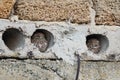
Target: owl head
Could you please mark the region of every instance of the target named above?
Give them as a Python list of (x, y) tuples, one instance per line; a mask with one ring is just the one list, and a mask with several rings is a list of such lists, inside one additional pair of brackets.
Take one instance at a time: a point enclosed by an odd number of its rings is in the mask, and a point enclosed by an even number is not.
[(38, 38), (41, 39), (45, 37), (46, 36), (42, 33), (41, 32), (34, 34), (34, 38)]

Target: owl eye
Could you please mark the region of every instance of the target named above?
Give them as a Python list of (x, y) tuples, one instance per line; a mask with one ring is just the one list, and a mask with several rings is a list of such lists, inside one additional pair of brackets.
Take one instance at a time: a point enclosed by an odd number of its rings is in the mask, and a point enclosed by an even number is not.
[(97, 45), (96, 43), (95, 47), (99, 46)]
[(39, 39), (43, 39), (44, 38), (40, 36)]
[(35, 39), (39, 39), (39, 37), (35, 37)]

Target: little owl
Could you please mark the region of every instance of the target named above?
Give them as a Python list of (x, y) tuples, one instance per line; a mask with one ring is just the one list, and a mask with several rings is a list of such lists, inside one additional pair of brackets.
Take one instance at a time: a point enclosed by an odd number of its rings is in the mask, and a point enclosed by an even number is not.
[(44, 52), (45, 52), (48, 46), (48, 41), (46, 39), (45, 34), (41, 33), (42, 32), (39, 32), (35, 33), (32, 37), (31, 42), (34, 43), (35, 46), (38, 47), (39, 51)]
[(99, 53), (100, 51), (101, 46), (100, 45), (100, 41), (98, 39), (92, 38), (93, 39), (89, 39), (87, 42), (87, 45), (88, 49), (94, 53)]

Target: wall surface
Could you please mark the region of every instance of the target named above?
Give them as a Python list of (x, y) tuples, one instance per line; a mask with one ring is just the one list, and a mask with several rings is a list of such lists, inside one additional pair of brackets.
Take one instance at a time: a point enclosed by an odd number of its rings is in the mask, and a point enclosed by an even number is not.
[[(119, 36), (120, 30), (120, 0), (62, 0), (0, 0), (0, 59), (1, 57), (0, 64), (0, 80), (75, 80), (77, 69), (77, 58), (75, 54), (79, 54), (81, 59), (80, 64), (80, 69), (79, 80), (119, 80), (120, 76), (120, 47), (120, 34)], [(33, 42), (39, 39), (33, 36), (38, 34), (41, 33), (45, 35), (46, 41), (42, 42), (45, 46), (47, 44), (45, 51), (41, 51), (40, 46), (34, 46), (37, 44)]]

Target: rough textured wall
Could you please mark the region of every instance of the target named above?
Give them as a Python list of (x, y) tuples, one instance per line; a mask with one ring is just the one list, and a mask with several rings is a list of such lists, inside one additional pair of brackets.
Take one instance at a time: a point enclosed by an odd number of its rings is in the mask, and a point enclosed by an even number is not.
[(120, 0), (99, 0), (101, 1), (97, 0), (93, 0), (93, 8), (94, 8), (96, 12), (96, 17), (95, 15), (96, 19), (95, 17), (96, 24), (100, 24), (113, 25), (120, 25)]
[[(68, 64), (63, 61), (59, 60), (54, 61), (48, 60), (19, 60), (10, 59), (6, 60), (1, 60), (0, 63), (0, 79), (3, 80), (75, 80), (76, 74), (77, 66), (76, 64), (72, 65)], [(79, 80), (119, 80), (120, 70), (120, 62), (101, 62), (103, 61), (97, 62), (87, 61), (83, 61), (82, 60), (81, 65)]]
[(13, 8), (13, 6), (15, 2), (15, 0), (0, 0), (0, 18), (8, 18), (9, 17), (11, 12)]
[(33, 21), (37, 20), (50, 21), (61, 21), (70, 20), (71, 22), (78, 23), (88, 23), (90, 21), (89, 10), (89, 4), (88, 0), (50, 0), (52, 1), (48, 0), (34, 0), (36, 1), (32, 0), (20, 0), (16, 3), (15, 10), (15, 14), (20, 16), (19, 17), (20, 19), (35, 20)]
[[(13, 0), (0, 0), (0, 43), (1, 41), (0, 50), (0, 58), (2, 58), (0, 61), (0, 80), (56, 80), (74, 80), (76, 76), (77, 68), (77, 63), (76, 58), (74, 54), (75, 53), (79, 54), (82, 60), (81, 62), (80, 69), (79, 80), (120, 80), (120, 61), (119, 63), (120, 58), (119, 54), (120, 46), (119, 42), (120, 38), (119, 36), (120, 30), (120, 0), (100, 0), (102, 1), (96, 0), (16, 0), (16, 2)], [(53, 47), (49, 49), (45, 52), (38, 52), (38, 49), (33, 47), (31, 48), (30, 39), (35, 29), (43, 29), (48, 30), (52, 33), (55, 38), (55, 44), (53, 49)], [(26, 43), (30, 43), (30, 44), (26, 44), (26, 46), (23, 51), (18, 50), (14, 51), (14, 48), (13, 43), (17, 41), (18, 42), (14, 44), (20, 44), (24, 42), (17, 40), (18, 39), (22, 40), (21, 35), (17, 33), (16, 40), (11, 41), (7, 40), (8, 44), (6, 45), (5, 46), (5, 42), (2, 38), (3, 33), (10, 28), (15, 28), (24, 34)], [(87, 42), (93, 42), (87, 40), (92, 38), (92, 37), (99, 40), (103, 44), (101, 44), (103, 52), (96, 53), (96, 51), (89, 49)], [(91, 37), (87, 36), (93, 34), (101, 34), (98, 39), (97, 35)], [(34, 55), (30, 52), (28, 55), (26, 52), (31, 50), (36, 51)], [(4, 39), (9, 38), (9, 35)], [(8, 32), (7, 36), (8, 34), (12, 32)], [(8, 45), (13, 47), (6, 46)], [(3, 47), (5, 50), (4, 52)], [(11, 31), (14, 32), (14, 30)], [(98, 43), (98, 41), (95, 42)], [(19, 45), (16, 46), (19, 47)], [(25, 59), (22, 58), (25, 57)], [(78, 47), (73, 47), (76, 46)], [(72, 65), (71, 63), (72, 60)]]
[[(94, 9), (96, 14), (95, 16), (95, 20), (96, 24), (114, 25), (120, 25), (119, 23), (120, 21), (119, 12), (120, 14), (120, 1), (118, 0), (101, 0), (103, 1), (95, 0), (71, 0), (73, 1), (65, 0), (50, 0), (52, 1), (46, 0), (35, 0), (37, 1), (31, 0), (16, 0), (16, 3), (14, 9), (15, 9), (14, 12), (15, 15), (18, 15), (19, 19), (25, 20), (42, 21), (69, 21), (69, 20), (74, 23), (89, 23), (90, 21), (90, 15), (91, 15), (90, 11), (90, 7)], [(8, 18), (10, 16), (10, 12), (12, 11), (13, 6), (15, 2), (15, 0), (1, 0), (0, 3), (1, 4), (0, 9), (0, 17), (3, 18)]]

